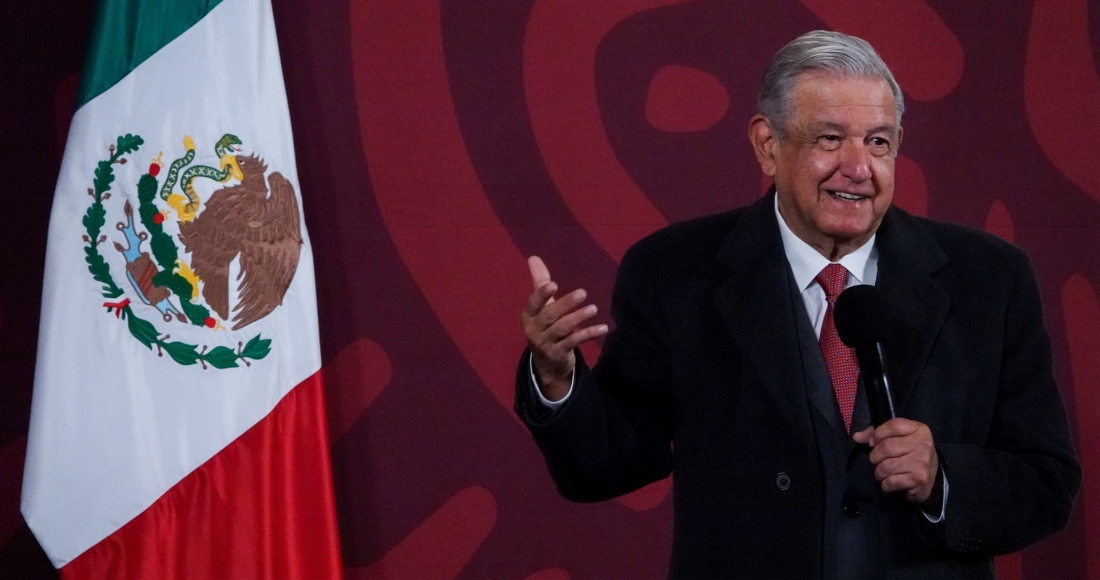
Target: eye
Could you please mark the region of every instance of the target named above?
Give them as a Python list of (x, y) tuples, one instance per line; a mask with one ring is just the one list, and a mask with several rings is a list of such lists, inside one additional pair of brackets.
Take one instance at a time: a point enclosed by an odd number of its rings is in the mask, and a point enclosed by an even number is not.
[(841, 143), (841, 138), (839, 135), (831, 134), (825, 134), (817, 137), (817, 142), (819, 146), (826, 150), (833, 150), (838, 149)]
[(875, 155), (884, 155), (891, 152), (891, 145), (890, 141), (882, 137), (871, 137), (868, 142), (871, 153)]

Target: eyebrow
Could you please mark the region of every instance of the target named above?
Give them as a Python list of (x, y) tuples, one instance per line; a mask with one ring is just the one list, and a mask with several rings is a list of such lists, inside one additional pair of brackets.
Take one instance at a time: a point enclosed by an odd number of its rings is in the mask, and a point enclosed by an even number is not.
[[(829, 130), (845, 133), (847, 133), (849, 129), (847, 125), (842, 124), (829, 121), (816, 122), (813, 127), (814, 131)], [(887, 133), (891, 135), (896, 135), (897, 129), (894, 124), (888, 123), (872, 128), (866, 135), (872, 135), (880, 133)]]

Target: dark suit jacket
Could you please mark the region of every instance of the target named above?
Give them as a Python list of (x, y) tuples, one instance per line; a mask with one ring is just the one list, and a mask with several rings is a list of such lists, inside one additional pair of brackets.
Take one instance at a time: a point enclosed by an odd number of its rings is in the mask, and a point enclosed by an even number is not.
[[(577, 501), (598, 501), (618, 496), (674, 473), (674, 538), (670, 577), (819, 578), (823, 573), (823, 551), (836, 544), (823, 537), (826, 511), (841, 507), (825, 504), (823, 465), (799, 360), (796, 315), (788, 290), (789, 274), (770, 195), (752, 206), (671, 226), (637, 243), (622, 260), (611, 306), (615, 327), (594, 370), (578, 360), (574, 393), (560, 409), (551, 413), (535, 402), (525, 355), (517, 376), (517, 412), (533, 434), (562, 496)], [(904, 499), (884, 498), (877, 517), (890, 578), (992, 577), (991, 555), (1017, 550), (1066, 526), (1080, 479), (1063, 406), (1052, 372), (1051, 351), (1034, 274), (1023, 251), (979, 231), (913, 216), (891, 207), (878, 230), (879, 283), (891, 306), (891, 333), (886, 345), (898, 414), (928, 424), (951, 485), (945, 523), (933, 526)]]

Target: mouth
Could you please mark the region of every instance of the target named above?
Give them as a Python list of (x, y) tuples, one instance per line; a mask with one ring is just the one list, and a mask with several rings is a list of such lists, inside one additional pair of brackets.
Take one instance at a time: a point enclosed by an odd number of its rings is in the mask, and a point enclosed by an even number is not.
[(832, 197), (836, 199), (848, 202), (855, 202), (869, 198), (869, 196), (859, 195), (841, 191), (833, 190), (825, 190)]

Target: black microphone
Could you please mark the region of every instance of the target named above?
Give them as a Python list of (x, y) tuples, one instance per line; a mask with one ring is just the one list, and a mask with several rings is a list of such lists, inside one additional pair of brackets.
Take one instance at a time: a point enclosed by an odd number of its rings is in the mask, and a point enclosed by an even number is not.
[(877, 287), (869, 285), (857, 285), (847, 289), (838, 296), (834, 308), (834, 321), (838, 335), (844, 344), (855, 349), (858, 362), (866, 391), (872, 422), (875, 428), (896, 416), (889, 383), (883, 343), (886, 337), (889, 317), (889, 309), (883, 294)]

